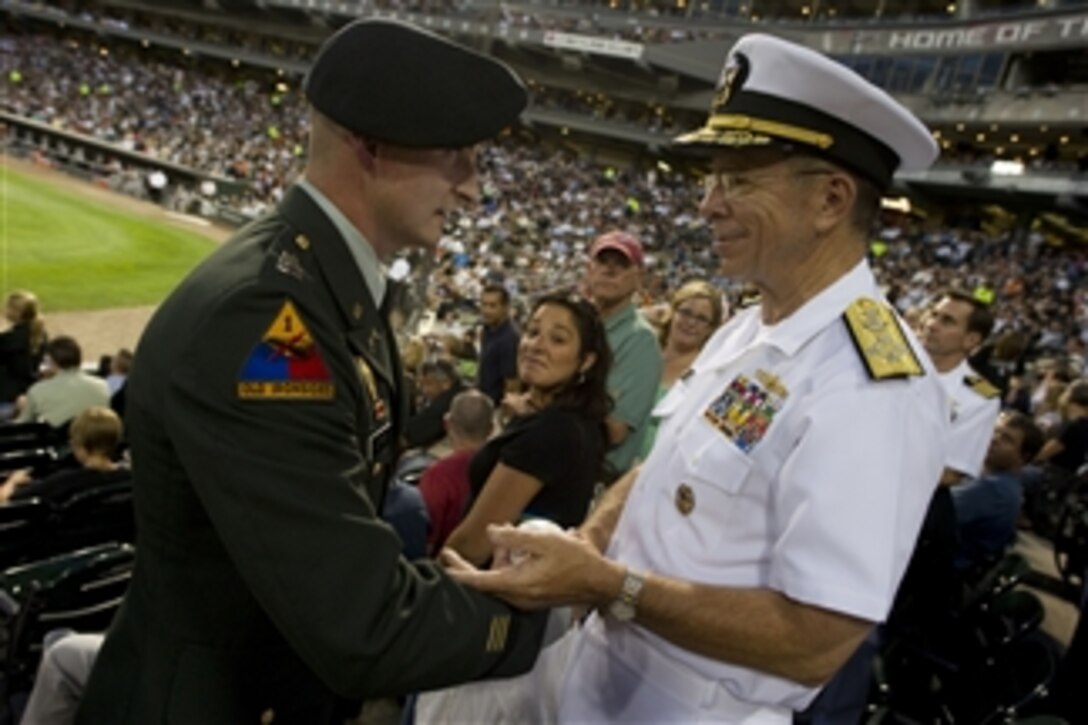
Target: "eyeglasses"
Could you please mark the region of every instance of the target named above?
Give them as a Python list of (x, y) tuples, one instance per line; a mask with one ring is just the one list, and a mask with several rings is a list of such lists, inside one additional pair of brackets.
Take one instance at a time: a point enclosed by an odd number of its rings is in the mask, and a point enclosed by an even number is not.
[(827, 175), (835, 173), (832, 169), (804, 169), (796, 170), (791, 173), (774, 174), (731, 173), (716, 171), (712, 171), (702, 178), (705, 195), (718, 192), (726, 199), (736, 198), (753, 189), (762, 186), (767, 186), (769, 182), (780, 179), (802, 176)]
[(713, 320), (707, 316), (692, 312), (686, 309), (680, 308), (674, 311), (675, 316), (689, 322), (696, 323), (705, 326), (709, 326), (713, 324)]

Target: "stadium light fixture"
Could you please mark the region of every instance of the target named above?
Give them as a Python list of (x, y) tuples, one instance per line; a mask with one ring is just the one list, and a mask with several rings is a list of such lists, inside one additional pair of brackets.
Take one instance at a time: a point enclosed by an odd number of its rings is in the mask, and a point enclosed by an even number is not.
[(990, 172), (996, 176), (1021, 176), (1024, 172), (1024, 167), (1023, 163), (1019, 161), (999, 160), (995, 160), (991, 165)]
[(882, 197), (881, 202), (881, 209), (900, 212), (904, 214), (911, 214), (912, 206), (909, 198), (902, 196), (900, 197)]

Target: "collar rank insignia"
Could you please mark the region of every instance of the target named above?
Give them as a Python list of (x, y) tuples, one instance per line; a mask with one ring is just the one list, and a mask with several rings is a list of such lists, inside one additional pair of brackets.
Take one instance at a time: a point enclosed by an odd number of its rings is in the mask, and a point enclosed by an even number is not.
[(1000, 394), (1000, 390), (986, 379), (977, 375), (967, 375), (964, 379), (964, 384), (977, 394), (986, 399), (991, 399), (996, 397)]
[(281, 273), (301, 281), (305, 278), (306, 274), (301, 262), (297, 255), (287, 250), (282, 250), (279, 255), (276, 262), (276, 269)]
[(291, 301), (287, 300), (259, 342), (255, 345), (243, 366), (237, 385), (237, 396), (242, 399), (287, 400), (329, 400), (334, 397), (335, 386), (316, 344)]
[(777, 377), (765, 370), (758, 370), (754, 381), (743, 374), (737, 375), (728, 385), (721, 395), (712, 401), (704, 412), (704, 417), (743, 452), (749, 453), (764, 436), (783, 405), (788, 392)]
[(889, 307), (870, 298), (860, 297), (850, 304), (843, 316), (854, 343), (862, 358), (871, 379), (880, 380), (911, 377), (925, 375), (922, 366), (905, 336), (895, 315)]

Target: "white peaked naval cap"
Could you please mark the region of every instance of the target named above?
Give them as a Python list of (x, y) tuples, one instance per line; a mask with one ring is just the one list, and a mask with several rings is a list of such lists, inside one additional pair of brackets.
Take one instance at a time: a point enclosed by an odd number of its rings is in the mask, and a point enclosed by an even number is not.
[(743, 36), (731, 49), (718, 82), (708, 120), (702, 128), (678, 137), (674, 142), (679, 146), (714, 147), (754, 147), (786, 144), (835, 162), (876, 182), (881, 189), (888, 187), (895, 170), (921, 170), (931, 166), (940, 151), (928, 129), (900, 103), (847, 67), (815, 51), (779, 38), (760, 33)]

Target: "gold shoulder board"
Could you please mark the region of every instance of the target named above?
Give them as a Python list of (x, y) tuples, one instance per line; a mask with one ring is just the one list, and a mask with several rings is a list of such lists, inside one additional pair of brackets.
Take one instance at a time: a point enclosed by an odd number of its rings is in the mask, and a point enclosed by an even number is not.
[(906, 338), (895, 314), (887, 305), (870, 298), (861, 297), (855, 300), (846, 310), (843, 316), (850, 334), (871, 378), (875, 380), (892, 379), (925, 375), (922, 366)]
[(969, 375), (964, 377), (964, 383), (974, 392), (984, 398), (989, 399), (995, 398), (1000, 394), (1000, 390), (986, 379), (980, 376), (973, 375)]

